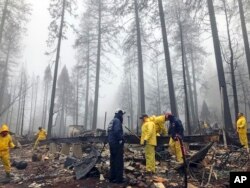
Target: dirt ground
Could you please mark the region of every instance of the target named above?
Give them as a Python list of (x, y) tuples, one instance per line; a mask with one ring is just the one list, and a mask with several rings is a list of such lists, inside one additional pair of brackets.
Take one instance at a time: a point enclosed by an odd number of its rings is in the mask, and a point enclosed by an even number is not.
[[(57, 188), (66, 188), (71, 187), (78, 188), (120, 188), (124, 187), (131, 188), (141, 188), (146, 187), (155, 188), (164, 186), (169, 188), (176, 187), (174, 188), (184, 187), (184, 175), (174, 169), (176, 165), (172, 159), (168, 161), (157, 161), (156, 167), (157, 173), (153, 176), (143, 174), (145, 171), (145, 161), (141, 160), (141, 153), (130, 149), (125, 151), (125, 167), (124, 174), (128, 183), (120, 184), (109, 183), (107, 175), (109, 167), (109, 151), (107, 147), (102, 155), (102, 163), (98, 164), (97, 168), (105, 179), (100, 179), (99, 175), (94, 175), (78, 180), (75, 179), (74, 171), (71, 169), (64, 168), (64, 163), (67, 156), (50, 154), (47, 149), (43, 148), (35, 152), (36, 154), (40, 154), (41, 158), (40, 161), (32, 161), (32, 157), (34, 153), (30, 144), (22, 148), (11, 150), (11, 160), (20, 161), (26, 161), (28, 164), (27, 168), (23, 170), (19, 170), (12, 166), (12, 173), (14, 176), (9, 183), (0, 183), (0, 188), (37, 188), (41, 187), (50, 188), (52, 187)], [(212, 174), (210, 183), (205, 186), (208, 187), (229, 187), (229, 171), (225, 171), (215, 170)], [(202, 182), (195, 179), (188, 174), (188, 188), (204, 187), (207, 182), (207, 179)], [(209, 172), (211, 165), (204, 159), (203, 163), (204, 167), (200, 170), (198, 167), (198, 176), (201, 177), (204, 171)], [(5, 173), (2, 165), (0, 162), (0, 177), (4, 178)], [(155, 184), (160, 182), (161, 186), (157, 184)]]

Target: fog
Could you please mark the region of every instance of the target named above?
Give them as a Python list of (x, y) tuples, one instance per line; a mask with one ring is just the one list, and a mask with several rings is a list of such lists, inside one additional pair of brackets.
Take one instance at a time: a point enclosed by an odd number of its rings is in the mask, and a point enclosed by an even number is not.
[[(102, 5), (102, 22), (101, 28), (106, 28), (101, 32), (100, 63), (100, 77), (96, 128), (103, 128), (105, 123), (105, 113), (107, 113), (106, 126), (111, 120), (117, 107), (123, 109), (127, 112), (124, 118), (124, 125), (132, 124), (134, 130), (138, 124), (138, 117), (143, 111), (142, 97), (145, 101), (145, 113), (152, 115), (159, 115), (166, 111), (172, 111), (169, 88), (165, 57), (162, 43), (163, 41), (157, 3), (153, 1), (144, 2), (138, 1), (140, 7), (139, 11), (142, 52), (142, 60), (139, 59), (138, 46), (136, 35), (136, 25), (132, 0), (125, 5), (123, 1), (115, 5), (113, 0), (103, 0)], [(54, 75), (58, 39), (62, 4), (64, 0), (59, 0), (56, 8), (49, 4), (54, 1), (44, 0), (21, 0), (19, 6), (24, 6), (27, 2), (30, 11), (25, 22), (21, 18), (23, 13), (12, 19), (7, 17), (3, 30), (3, 38), (1, 46), (1, 73), (7, 72), (7, 83), (2, 76), (1, 87), (5, 89), (1, 97), (2, 103), (0, 107), (2, 111), (0, 122), (10, 124), (12, 131), (21, 134), (33, 132), (40, 126), (48, 128), (48, 121), (51, 98), (52, 82)], [(174, 86), (178, 111), (178, 115), (186, 126), (188, 125), (186, 114), (187, 108), (192, 115), (192, 105), (194, 105), (193, 110), (198, 110), (198, 114), (194, 114), (190, 121), (191, 126), (196, 127), (198, 121), (208, 121), (212, 124), (216, 122), (222, 126), (223, 118), (224, 99), (220, 94), (218, 74), (211, 29), (206, 1), (202, 1), (201, 7), (192, 6), (185, 1), (179, 0), (179, 23), (174, 11), (177, 5), (175, 1), (164, 4), (165, 18)], [(58, 66), (54, 113), (52, 127), (66, 128), (70, 125), (78, 123), (91, 130), (94, 111), (94, 104), (96, 89), (96, 69), (98, 62), (98, 0), (86, 1), (75, 0), (70, 2), (66, 0), (64, 21)], [(239, 111), (250, 117), (249, 86), (249, 76), (237, 3), (230, 0), (227, 3), (230, 15), (230, 23), (229, 28), (234, 55), (236, 86), (238, 94)], [(235, 111), (229, 60), (230, 55), (228, 44), (227, 27), (221, 2), (214, 2), (215, 13), (220, 43), (222, 61), (224, 69), (230, 110), (233, 124), (235, 121)], [(13, 44), (21, 45), (17, 53), (14, 49), (10, 54), (10, 63), (15, 63), (4, 69), (6, 53), (8, 26), (16, 19), (21, 28)], [(246, 27), (249, 41), (250, 22), (249, 1), (244, 0), (245, 10)], [(50, 66), (52, 79), (46, 95), (44, 72)], [(64, 86), (59, 78), (64, 68), (68, 71), (68, 75), (71, 84)], [(207, 120), (201, 118), (202, 105), (204, 101), (208, 106), (211, 114)], [(185, 69), (190, 78), (186, 77), (188, 82), (186, 86), (183, 86), (182, 63), (186, 63)], [(56, 31), (53, 45), (47, 46), (49, 35)], [(183, 43), (181, 43), (178, 23), (183, 24)], [(144, 78), (143, 85), (140, 79), (140, 61), (142, 61)], [(0, 0), (1, 18), (3, 17), (5, 0)], [(15, 12), (15, 0), (10, 0), (9, 10)], [(66, 103), (60, 93), (69, 92)], [(86, 89), (87, 83), (87, 70), (89, 70), (89, 88)], [(189, 84), (191, 86), (186, 97), (183, 90), (188, 88)], [(48, 29), (53, 19), (57, 25)], [(90, 108), (87, 120), (86, 119), (86, 106)], [(197, 106), (191, 101), (190, 96), (198, 102)], [(185, 59), (181, 49), (184, 42)], [(185, 107), (185, 100), (189, 101), (189, 107)], [(26, 86), (21, 86), (24, 80), (26, 76)], [(24, 127), (24, 132), (20, 133), (19, 127)], [(88, 103), (86, 103), (87, 90), (89, 94)], [(194, 63), (195, 67), (193, 71), (190, 63)], [(143, 95), (142, 84), (145, 89), (145, 95)], [(20, 115), (22, 106), (24, 116)], [(60, 136), (67, 134), (63, 130)], [(194, 86), (196, 81), (196, 97)], [(70, 15), (70, 11), (77, 16)], [(132, 122), (128, 122), (128, 115)], [(58, 128), (53, 128), (55, 133)], [(44, 118), (46, 123), (42, 123)], [(195, 74), (195, 78), (191, 77)]]

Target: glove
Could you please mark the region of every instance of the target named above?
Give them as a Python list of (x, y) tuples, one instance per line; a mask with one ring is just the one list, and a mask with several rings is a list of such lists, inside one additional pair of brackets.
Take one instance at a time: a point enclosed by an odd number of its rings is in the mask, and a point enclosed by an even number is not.
[(181, 136), (178, 134), (176, 134), (174, 138), (175, 141), (177, 141), (181, 139)]

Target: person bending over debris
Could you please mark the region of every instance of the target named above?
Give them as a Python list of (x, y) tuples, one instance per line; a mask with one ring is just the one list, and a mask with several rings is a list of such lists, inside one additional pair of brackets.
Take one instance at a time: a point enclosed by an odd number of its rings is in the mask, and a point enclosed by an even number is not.
[(123, 129), (122, 125), (123, 121), (123, 116), (125, 113), (125, 111), (124, 111), (120, 109), (116, 110), (115, 115), (113, 119), (109, 124), (108, 129), (108, 140), (110, 151), (110, 182), (115, 183), (124, 183), (125, 181), (123, 178), (124, 161), (123, 160), (124, 146)]
[(181, 149), (180, 139), (183, 139), (184, 133), (183, 125), (182, 124), (181, 120), (170, 113), (165, 113), (166, 117), (169, 121), (170, 122), (168, 131), (168, 135), (170, 136), (169, 144), (170, 152), (174, 155), (176, 156), (176, 161), (179, 163), (183, 163), (183, 157)]
[(145, 150), (146, 166), (146, 173), (149, 174), (155, 173), (155, 147), (157, 146), (156, 131), (156, 126), (154, 122), (150, 120), (150, 119), (147, 114), (142, 114), (142, 116), (140, 118), (143, 122), (141, 130), (141, 139), (140, 144), (145, 146)]
[(47, 135), (47, 132), (45, 131), (46, 130), (41, 127), (40, 128), (39, 126), (38, 131), (36, 134), (37, 139), (36, 140), (34, 146), (33, 150), (34, 149), (36, 149), (40, 141), (45, 140)]
[(152, 121), (155, 123), (157, 136), (161, 136), (159, 135), (165, 136), (167, 135), (166, 126), (165, 128), (165, 123), (167, 120), (166, 116), (164, 113), (163, 115), (157, 116), (151, 116), (150, 119)]
[(247, 134), (247, 122), (245, 116), (244, 117), (243, 113), (238, 113), (238, 119), (236, 125), (237, 123), (237, 132), (238, 132), (241, 145), (244, 145), (244, 149), (245, 147), (249, 153), (248, 141)]
[(5, 124), (4, 123), (0, 129), (0, 158), (4, 167), (6, 173), (6, 177), (9, 178), (10, 178), (11, 167), (10, 158), (9, 148), (14, 148), (16, 147), (12, 141), (12, 138), (10, 134), (9, 133), (9, 129), (7, 125)]

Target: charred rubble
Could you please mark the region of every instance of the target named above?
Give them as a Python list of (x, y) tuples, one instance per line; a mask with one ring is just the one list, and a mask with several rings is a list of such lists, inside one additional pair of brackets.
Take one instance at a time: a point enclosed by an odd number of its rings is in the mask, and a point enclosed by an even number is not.
[[(158, 137), (158, 146), (156, 149), (156, 174), (150, 176), (145, 174), (145, 167), (144, 148), (138, 144), (138, 139), (131, 135), (125, 136), (126, 140), (124, 156), (124, 168), (127, 181), (125, 184), (119, 185), (109, 183), (109, 150), (105, 135), (99, 136), (85, 136), (65, 138), (53, 138), (42, 142), (37, 150), (32, 149), (33, 144), (24, 139), (20, 139), (21, 143), (19, 148), (11, 151), (12, 169), (13, 177), (8, 181), (1, 180), (1, 186), (7, 187), (161, 187), (229, 187), (229, 171), (236, 171), (249, 170), (249, 154), (231, 136), (227, 135), (228, 147), (225, 149), (220, 135), (210, 135), (190, 136), (184, 137), (185, 146), (187, 155), (185, 164), (179, 164), (175, 162), (175, 158), (169, 154), (167, 145), (168, 141), (168, 137)], [(1, 174), (4, 174), (2, 167)]]

